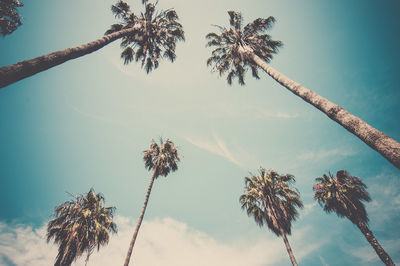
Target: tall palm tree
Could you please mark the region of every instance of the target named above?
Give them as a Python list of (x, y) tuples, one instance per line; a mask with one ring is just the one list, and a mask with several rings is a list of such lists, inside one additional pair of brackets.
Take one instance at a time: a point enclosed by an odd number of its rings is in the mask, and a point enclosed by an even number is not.
[(95, 193), (92, 188), (85, 196), (81, 195), (76, 196), (73, 200), (64, 202), (56, 207), (54, 213), (55, 218), (48, 223), (47, 230), (47, 242), (54, 238), (54, 242), (58, 244), (58, 253), (54, 266), (69, 265), (85, 252), (87, 253), (86, 260), (86, 264), (90, 256), (96, 247), (99, 251), (100, 246), (106, 245), (109, 240), (109, 232), (116, 233), (117, 229), (116, 225), (113, 221), (113, 214), (116, 207), (104, 207), (104, 195)]
[(290, 184), (296, 181), (294, 176), (289, 174), (285, 175), (279, 175), (276, 171), (272, 170), (267, 171), (260, 166), (259, 175), (253, 175), (250, 177), (245, 177), (245, 192), (240, 198), (241, 208), (246, 209), (248, 217), (253, 216), (256, 223), (261, 227), (266, 223), (269, 229), (278, 236), (282, 236), (291, 261), (293, 265), (298, 265), (286, 235), (291, 235), (291, 222), (297, 219), (298, 213), (296, 208), (302, 208), (303, 206), (299, 194), (296, 189), (291, 188)]
[(390, 257), (381, 246), (367, 226), (368, 222), (368, 216), (362, 201), (368, 202), (371, 200), (369, 194), (366, 190), (367, 186), (356, 176), (351, 176), (346, 170), (341, 170), (336, 172), (336, 178), (329, 173), (329, 176), (325, 174), (321, 177), (315, 178), (318, 183), (313, 186), (315, 193), (314, 197), (327, 213), (334, 212), (340, 217), (346, 217), (359, 228), (378, 255), (381, 260), (387, 265), (393, 266), (394, 264)]
[(272, 40), (266, 31), (272, 27), (275, 21), (274, 17), (262, 18), (257, 19), (243, 27), (242, 17), (240, 13), (232, 11), (228, 11), (230, 19), (230, 28), (218, 26), (221, 34), (213, 33), (207, 34), (208, 46), (215, 46), (211, 56), (207, 61), (207, 65), (212, 66), (213, 71), (217, 71), (221, 75), (227, 72), (227, 82), (231, 84), (233, 78), (237, 77), (239, 84), (244, 85), (244, 74), (250, 67), (253, 77), (259, 79), (258, 71), (259, 67), (275, 80), (290, 91), (312, 105), (317, 108), (356, 136), (387, 159), (395, 166), (400, 169), (400, 143), (374, 128), (361, 119), (351, 114), (344, 109), (287, 77), (276, 70), (268, 64), (281, 46), (283, 42)]
[(153, 174), (146, 194), (145, 199), (141, 213), (139, 218), (131, 241), (129, 247), (125, 261), (124, 266), (128, 266), (132, 252), (145, 212), (150, 195), (154, 180), (161, 176), (165, 177), (171, 172), (178, 170), (178, 165), (177, 165), (180, 160), (177, 149), (172, 141), (168, 140), (164, 142), (160, 138), (160, 145), (159, 145), (153, 141), (151, 144), (149, 149), (143, 152), (144, 156), (145, 168), (149, 170), (153, 170)]
[(0, 88), (8, 85), (35, 74), (68, 61), (91, 53), (118, 39), (122, 39), (121, 47), (124, 49), (121, 55), (126, 65), (134, 59), (137, 61), (141, 59), (147, 73), (153, 69), (158, 67), (159, 61), (163, 56), (173, 62), (176, 58), (175, 51), (177, 41), (184, 41), (184, 32), (182, 26), (178, 21), (178, 16), (174, 9), (163, 10), (156, 12), (156, 5), (151, 3), (145, 3), (145, 12), (137, 15), (131, 11), (129, 5), (125, 2), (121, 0), (111, 7), (112, 11), (122, 22), (119, 24), (113, 24), (109, 30), (107, 30), (105, 36), (94, 41), (75, 47), (62, 50), (0, 68)]
[(1, 0), (0, 3), (0, 34), (4, 36), (3, 37), (10, 34), (15, 31), (18, 27), (22, 25), (21, 19), (23, 18), (21, 16), (18, 12), (17, 8), (24, 6), (22, 5), (24, 4), (17, 0)]

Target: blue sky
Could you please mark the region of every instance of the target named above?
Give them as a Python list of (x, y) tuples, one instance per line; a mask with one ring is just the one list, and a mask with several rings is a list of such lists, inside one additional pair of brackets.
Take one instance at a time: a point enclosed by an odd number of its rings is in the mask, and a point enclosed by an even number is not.
[[(57, 251), (43, 241), (43, 227), (57, 204), (69, 199), (67, 191), (74, 194), (87, 192), (91, 187), (105, 195), (108, 205), (117, 206), (119, 232), (107, 248), (94, 255), (88, 265), (107, 265), (106, 258), (122, 263), (134, 225), (142, 206), (150, 175), (144, 168), (141, 155), (152, 139), (169, 138), (179, 147), (182, 159), (178, 172), (156, 181), (152, 192), (143, 227), (133, 255), (139, 265), (219, 265), (231, 258), (231, 265), (289, 265), (289, 260), (282, 241), (265, 228), (260, 228), (240, 210), (238, 199), (243, 192), (243, 178), (261, 166), (294, 175), (305, 206), (292, 228), (293, 234), (289, 239), (296, 257), (301, 265), (377, 265), (380, 261), (359, 230), (348, 221), (323, 212), (313, 199), (312, 187), (315, 178), (325, 173), (345, 169), (365, 182), (373, 200), (366, 204), (370, 219), (370, 228), (396, 263), (400, 263), (400, 188), (400, 172), (376, 152), (313, 107), (292, 94), (262, 72), (260, 80), (254, 80), (247, 74), (245, 86), (227, 85), (225, 78), (210, 72), (205, 63), (211, 51), (205, 47), (205, 34), (216, 30), (211, 24), (228, 25), (227, 9), (241, 11), (246, 23), (258, 17), (274, 16), (277, 21), (271, 32), (272, 37), (283, 42), (284, 46), (271, 63), (279, 71), (346, 109), (396, 140), (400, 140), (399, 109), (400, 93), (400, 52), (400, 3), (394, 0), (382, 3), (375, 1), (238, 1), (196, 1), (160, 0), (159, 8), (175, 7), (181, 19), (186, 35), (186, 42), (178, 44), (176, 63), (162, 62), (159, 68), (148, 75), (135, 62), (124, 67), (118, 40), (95, 53), (66, 63), (0, 90), (0, 265), (38, 265), (52, 262)], [(10, 36), (0, 39), (0, 65), (5, 65), (97, 39), (115, 22), (108, 0), (62, 1), (43, 0), (39, 2), (25, 1), (21, 11), (24, 24)], [(140, 0), (130, 2), (134, 10), (141, 10)], [(52, 250), (41, 255), (40, 250)]]

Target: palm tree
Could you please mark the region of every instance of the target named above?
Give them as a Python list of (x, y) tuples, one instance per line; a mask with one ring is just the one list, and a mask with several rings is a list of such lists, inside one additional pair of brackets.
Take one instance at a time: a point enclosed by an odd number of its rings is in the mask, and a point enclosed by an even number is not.
[(297, 263), (286, 235), (291, 235), (291, 222), (297, 219), (298, 213), (296, 207), (301, 208), (303, 207), (298, 191), (290, 187), (291, 183), (295, 182), (294, 176), (289, 174), (283, 175), (279, 175), (276, 171), (272, 170), (267, 171), (260, 166), (259, 175), (253, 175), (250, 177), (245, 177), (245, 192), (240, 198), (241, 208), (246, 209), (248, 217), (253, 216), (256, 223), (261, 227), (266, 223), (269, 229), (278, 236), (282, 236), (291, 261), (293, 265), (297, 265)]
[(48, 223), (47, 230), (47, 242), (54, 238), (54, 242), (58, 244), (58, 253), (54, 266), (69, 265), (85, 252), (87, 253), (86, 262), (87, 263), (91, 254), (97, 246), (98, 251), (101, 247), (107, 244), (109, 240), (109, 232), (116, 233), (117, 229), (116, 225), (113, 221), (113, 214), (116, 207), (104, 207), (104, 195), (95, 193), (92, 188), (85, 196), (81, 195), (76, 196), (73, 200), (64, 202), (56, 207), (54, 213), (55, 218)]
[(383, 156), (395, 166), (400, 169), (400, 143), (374, 128), (361, 119), (351, 114), (344, 109), (287, 77), (276, 70), (268, 64), (281, 46), (283, 42), (272, 40), (270, 35), (264, 32), (270, 29), (275, 21), (274, 17), (263, 18), (259, 18), (248, 24), (242, 28), (242, 17), (240, 13), (232, 11), (228, 11), (230, 18), (230, 28), (218, 26), (221, 34), (211, 33), (207, 34), (208, 46), (215, 46), (211, 56), (207, 61), (207, 65), (212, 66), (213, 71), (217, 71), (221, 75), (228, 72), (227, 79), (228, 84), (231, 84), (233, 78), (237, 77), (239, 84), (244, 85), (244, 74), (250, 67), (253, 77), (259, 79), (258, 71), (259, 67), (280, 84), (327, 115), (327, 116), (341, 125)]
[(151, 144), (149, 149), (143, 152), (144, 156), (145, 168), (149, 170), (153, 170), (153, 174), (146, 194), (145, 199), (141, 213), (139, 218), (131, 241), (129, 247), (125, 261), (123, 266), (128, 266), (132, 252), (145, 212), (151, 191), (155, 179), (156, 179), (160, 176), (166, 177), (169, 173), (178, 170), (178, 166), (177, 164), (180, 160), (177, 149), (172, 141), (168, 140), (164, 142), (160, 138), (160, 145), (159, 145), (153, 141)]
[(395, 265), (389, 256), (381, 246), (367, 226), (368, 222), (368, 216), (362, 201), (370, 202), (371, 198), (366, 190), (367, 186), (356, 176), (351, 176), (346, 170), (341, 170), (336, 172), (336, 178), (329, 173), (329, 176), (325, 174), (321, 177), (315, 178), (318, 183), (313, 186), (315, 193), (314, 197), (327, 213), (334, 212), (340, 217), (346, 217), (359, 228), (378, 255), (381, 260), (387, 265)]
[(10, 34), (15, 31), (18, 27), (22, 25), (21, 19), (22, 19), (21, 15), (18, 12), (17, 8), (24, 6), (22, 5), (24, 4), (17, 0), (1, 0), (0, 3), (0, 34), (4, 37)]
[(130, 10), (129, 4), (121, 0), (110, 8), (116, 17), (123, 21), (119, 24), (113, 24), (109, 30), (107, 30), (105, 36), (94, 41), (75, 47), (62, 50), (0, 68), (0, 88), (8, 85), (35, 74), (68, 61), (91, 53), (118, 39), (122, 39), (121, 47), (125, 49), (121, 55), (126, 65), (134, 59), (137, 61), (141, 59), (147, 73), (153, 69), (158, 67), (159, 61), (163, 56), (173, 62), (176, 58), (175, 51), (177, 41), (184, 40), (184, 32), (181, 24), (177, 22), (178, 16), (174, 9), (170, 9), (156, 12), (156, 5), (151, 3), (145, 3), (145, 13), (138, 16)]

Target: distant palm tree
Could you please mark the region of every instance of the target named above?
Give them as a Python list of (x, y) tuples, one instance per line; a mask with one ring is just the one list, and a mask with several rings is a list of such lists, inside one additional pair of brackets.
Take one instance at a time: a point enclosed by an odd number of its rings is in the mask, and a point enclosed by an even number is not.
[(129, 5), (125, 2), (121, 0), (115, 5), (112, 5), (112, 11), (116, 17), (122, 19), (122, 24), (113, 24), (104, 37), (88, 43), (75, 47), (62, 50), (11, 65), (0, 68), (0, 88), (11, 84), (20, 80), (68, 61), (91, 53), (118, 39), (122, 39), (121, 47), (125, 48), (121, 55), (126, 65), (134, 59), (137, 61), (142, 58), (142, 64), (148, 74), (154, 68), (158, 68), (159, 60), (164, 57), (172, 61), (176, 59), (175, 50), (177, 41), (184, 40), (184, 33), (181, 24), (177, 22), (178, 18), (177, 13), (172, 9), (155, 12), (156, 4), (146, 3), (145, 8), (145, 13), (138, 16), (131, 11)]
[(55, 208), (54, 217), (56, 218), (48, 223), (47, 230), (47, 242), (54, 238), (54, 242), (58, 244), (58, 253), (54, 266), (69, 265), (85, 252), (87, 253), (86, 260), (86, 264), (90, 256), (96, 247), (99, 251), (100, 246), (106, 245), (109, 240), (109, 232), (116, 233), (117, 229), (116, 225), (113, 221), (113, 214), (116, 207), (104, 207), (104, 195), (95, 193), (92, 188), (85, 196), (81, 195), (76, 196), (74, 200), (64, 202)]
[(367, 187), (358, 177), (352, 176), (345, 170), (341, 170), (336, 173), (336, 178), (329, 173), (329, 176), (325, 174), (321, 177), (316, 178), (317, 184), (314, 185), (313, 189), (315, 193), (314, 197), (327, 213), (334, 212), (340, 217), (346, 217), (359, 228), (380, 258), (386, 265), (395, 265), (390, 257), (381, 246), (367, 226), (368, 222), (368, 216), (362, 201), (370, 202), (371, 198), (366, 190)]
[(259, 171), (259, 175), (254, 175), (245, 178), (245, 192), (240, 198), (241, 208), (247, 210), (247, 216), (253, 216), (256, 223), (261, 227), (266, 223), (269, 229), (274, 232), (277, 236), (282, 236), (291, 261), (293, 265), (297, 265), (297, 263), (286, 235), (291, 235), (291, 222), (297, 219), (298, 213), (296, 207), (301, 208), (303, 207), (299, 194), (296, 189), (291, 188), (289, 185), (293, 182), (296, 182), (294, 176), (289, 174), (285, 175), (279, 175), (276, 171), (272, 170), (267, 171), (261, 167)]
[(242, 17), (240, 13), (232, 11), (228, 11), (230, 18), (230, 28), (218, 26), (221, 34), (211, 33), (207, 34), (208, 46), (215, 46), (211, 56), (207, 61), (207, 65), (213, 65), (213, 71), (217, 71), (221, 75), (228, 72), (227, 79), (228, 84), (231, 84), (233, 78), (237, 77), (239, 84), (244, 85), (244, 76), (249, 67), (252, 73), (253, 77), (259, 79), (258, 71), (259, 67), (263, 70), (275, 80), (290, 91), (315, 107), (359, 138), (364, 142), (383, 156), (395, 166), (400, 169), (400, 143), (374, 128), (361, 119), (351, 114), (341, 107), (331, 102), (327, 99), (306, 88), (282, 74), (267, 64), (282, 45), (282, 42), (273, 40), (265, 32), (270, 29), (275, 21), (274, 17), (263, 18), (259, 18), (248, 24), (242, 28)]
[(141, 213), (139, 218), (131, 241), (129, 247), (125, 261), (124, 266), (128, 266), (132, 252), (145, 212), (151, 191), (155, 179), (156, 179), (160, 176), (166, 177), (169, 173), (178, 170), (178, 166), (177, 164), (180, 160), (178, 155), (178, 151), (173, 142), (169, 140), (164, 142), (161, 138), (159, 145), (153, 141), (151, 144), (149, 149), (143, 152), (144, 156), (145, 168), (149, 170), (153, 170), (153, 174), (146, 194), (145, 199)]
[(0, 3), (0, 34), (4, 36), (3, 37), (10, 34), (15, 31), (18, 27), (22, 25), (21, 19), (23, 18), (21, 16), (18, 12), (17, 8), (24, 6), (22, 5), (24, 4), (17, 0), (1, 0)]

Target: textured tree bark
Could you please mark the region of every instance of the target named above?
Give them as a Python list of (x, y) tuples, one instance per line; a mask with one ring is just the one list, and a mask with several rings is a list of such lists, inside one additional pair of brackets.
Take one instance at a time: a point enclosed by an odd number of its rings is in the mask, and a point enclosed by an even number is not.
[(284, 241), (286, 248), (290, 258), (293, 265), (293, 266), (297, 266), (298, 265), (295, 258), (292, 250), (288, 240), (284, 231), (282, 230), (284, 229), (280, 229), (281, 231), (282, 237)]
[(341, 107), (331, 102), (327, 99), (308, 89), (284, 75), (280, 73), (262, 60), (262, 59), (250, 51), (249, 55), (251, 59), (271, 77), (290, 91), (312, 105), (317, 108), (346, 129), (355, 135), (365, 143), (378, 152), (390, 162), (400, 170), (400, 143), (371, 126), (361, 119), (351, 114)]
[(367, 240), (374, 249), (377, 254), (384, 264), (389, 266), (393, 266), (395, 265), (390, 257), (381, 246), (376, 239), (373, 234), (369, 229), (367, 225), (363, 222), (358, 222), (356, 225), (361, 231), (364, 235)]
[(124, 264), (124, 266), (128, 266), (132, 252), (138, 233), (140, 227), (144, 216), (147, 205), (151, 191), (156, 175), (156, 171), (155, 169), (148, 188), (145, 199), (143, 207), (139, 218), (129, 247), (126, 258)]
[[(28, 60), (22, 61), (8, 66), (0, 67), (0, 87), (1, 88), (38, 73), (73, 59), (89, 54), (102, 48), (108, 44), (118, 39), (130, 34), (134, 34), (142, 25), (138, 24), (133, 27), (109, 34), (103, 37), (91, 42), (82, 45), (51, 53)], [(135, 38), (141, 38), (137, 33)]]

